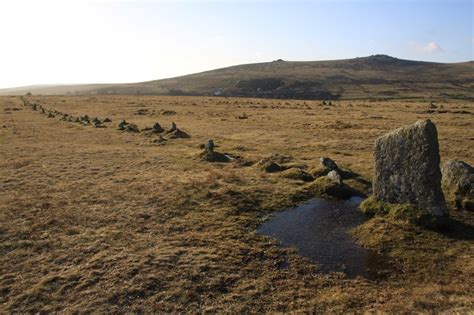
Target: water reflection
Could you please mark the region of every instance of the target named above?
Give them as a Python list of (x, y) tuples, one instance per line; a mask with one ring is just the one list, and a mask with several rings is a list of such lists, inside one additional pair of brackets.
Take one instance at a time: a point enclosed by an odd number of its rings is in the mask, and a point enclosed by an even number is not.
[(374, 278), (380, 275), (381, 271), (387, 267), (386, 261), (381, 255), (357, 245), (348, 232), (365, 221), (365, 216), (356, 209), (363, 198), (355, 197), (346, 201), (313, 199), (292, 209), (276, 213), (271, 219), (265, 222), (258, 228), (258, 232), (278, 239), (283, 246), (292, 246), (297, 248), (300, 254), (321, 265), (322, 272), (343, 271), (350, 277), (361, 276), (369, 278)]

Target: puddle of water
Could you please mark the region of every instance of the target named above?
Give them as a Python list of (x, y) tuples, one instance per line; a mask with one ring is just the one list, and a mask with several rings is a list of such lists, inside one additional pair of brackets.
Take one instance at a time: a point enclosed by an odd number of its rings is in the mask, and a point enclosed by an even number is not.
[(300, 254), (319, 264), (323, 272), (341, 271), (346, 273), (348, 277), (362, 276), (368, 278), (379, 278), (382, 270), (387, 267), (387, 262), (381, 255), (361, 247), (350, 236), (349, 231), (364, 222), (366, 218), (357, 208), (363, 198), (355, 197), (345, 201), (333, 200), (313, 199), (294, 208), (277, 213), (257, 229), (258, 233), (273, 237), (279, 240), (282, 246), (289, 246), (296, 247)]

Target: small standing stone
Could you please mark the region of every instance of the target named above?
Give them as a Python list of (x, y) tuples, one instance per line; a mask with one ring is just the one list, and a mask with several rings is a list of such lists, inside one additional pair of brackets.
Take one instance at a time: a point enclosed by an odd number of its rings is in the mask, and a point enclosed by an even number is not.
[(342, 179), (340, 175), (336, 170), (331, 170), (326, 176), (334, 182), (338, 184), (342, 184)]
[(153, 133), (160, 133), (164, 131), (164, 130), (158, 122), (154, 124), (152, 128)]
[(333, 170), (337, 170), (338, 168), (337, 164), (331, 159), (327, 157), (320, 157), (320, 161), (321, 165), (328, 169)]
[(172, 122), (172, 125), (170, 130), (168, 130), (168, 134), (169, 133), (173, 132), (177, 130), (177, 126), (176, 123)]
[(212, 139), (208, 139), (206, 143), (204, 149), (205, 147), (205, 151), (209, 153), (213, 153), (214, 151), (214, 143)]

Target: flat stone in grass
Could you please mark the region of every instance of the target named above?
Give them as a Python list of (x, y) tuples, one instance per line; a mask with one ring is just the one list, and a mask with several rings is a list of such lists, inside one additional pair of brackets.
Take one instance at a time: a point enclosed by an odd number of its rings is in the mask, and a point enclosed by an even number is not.
[(441, 173), (439, 165), (440, 161), (439, 149), (436, 126), (429, 120), (419, 121), (412, 125), (400, 128), (384, 135), (376, 140), (374, 149), (375, 165), (375, 171), (373, 187), (375, 200), (392, 204), (410, 204), (415, 206), (420, 215), (425, 214), (440, 216), (447, 214), (446, 202), (441, 187)]

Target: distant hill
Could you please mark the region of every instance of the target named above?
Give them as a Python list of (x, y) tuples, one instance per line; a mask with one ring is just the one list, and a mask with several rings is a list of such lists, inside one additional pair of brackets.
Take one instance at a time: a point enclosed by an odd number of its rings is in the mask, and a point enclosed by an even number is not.
[(240, 65), (167, 79), (129, 84), (104, 84), (37, 86), (0, 90), (0, 95), (5, 94), (21, 95), (30, 92), (34, 94), (103, 94), (154, 95), (210, 95), (275, 98), (320, 99), (388, 98), (437, 97), (468, 99), (474, 99), (474, 62), (452, 63), (439, 63), (404, 60), (384, 55), (373, 55), (373, 56), (342, 60), (320, 61), (290, 61), (278, 60), (271, 62)]

